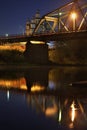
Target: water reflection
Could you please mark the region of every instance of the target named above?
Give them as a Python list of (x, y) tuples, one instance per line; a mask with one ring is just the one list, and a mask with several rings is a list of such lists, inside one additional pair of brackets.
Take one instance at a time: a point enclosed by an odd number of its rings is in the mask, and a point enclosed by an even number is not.
[(0, 79), (0, 87), (2, 88), (13, 89), (11, 88), (15, 89), (18, 89), (23, 90), (21, 89), (26, 90), (27, 90), (26, 81), (27, 80), (23, 77), (22, 77), (18, 79)]
[(9, 102), (10, 94), (9, 90), (7, 90), (7, 91), (7, 99)]
[[(53, 96), (39, 95), (27, 95), (27, 102), (30, 106), (30, 103), (33, 109), (36, 109), (37, 115), (39, 111), (44, 113), (46, 117), (51, 117), (55, 119), (59, 124), (63, 125), (65, 124), (68, 128), (72, 129), (70, 128), (78, 128), (83, 127), (83, 128), (87, 126), (87, 98), (80, 99), (74, 98), (76, 99), (70, 98), (72, 99), (66, 98), (68, 99), (64, 98), (61, 98), (61, 99), (57, 96), (58, 97)], [(83, 103), (84, 102), (86, 103)]]
[[(0, 88), (5, 89), (11, 89), (9, 90), (13, 89), (20, 90), (33, 91), (31, 92), (35, 91), (39, 91), (44, 90), (44, 88), (48, 86), (48, 82), (49, 68), (30, 68), (30, 69), (26, 71), (27, 70), (23, 71), (16, 71), (18, 72), (14, 71), (10, 70), (12, 71), (3, 71), (5, 72), (1, 71), (0, 74)], [(3, 74), (4, 72), (4, 76)]]
[(47, 119), (49, 117), (56, 121), (58, 125), (65, 126), (70, 129), (82, 128), (86, 128), (87, 126), (87, 94), (86, 96), (87, 88), (82, 88), (69, 86), (69, 84), (76, 81), (80, 81), (87, 80), (87, 69), (85, 68), (81, 68), (73, 67), (75, 68), (69, 67), (71, 68), (65, 67), (57, 68), (57, 67), (52, 69), (46, 68), (36, 68), (30, 69), (26, 71), (20, 72), (6, 72), (5, 75), (0, 74), (0, 90), (2, 90), (6, 91), (7, 99), (7, 101), (10, 101), (10, 97), (11, 93), (15, 91), (15, 92), (24, 93), (25, 97), (25, 101), (26, 100), (29, 107), (31, 106), (36, 112), (38, 116), (38, 113), (43, 113)]
[[(31, 68), (26, 71), (21, 72), (19, 71), (15, 72), (17, 71), (13, 72), (15, 71), (0, 72), (0, 88), (7, 88), (11, 89), (11, 88), (23, 90), (33, 91), (37, 89), (37, 92), (40, 88), (40, 90), (44, 90), (45, 88), (50, 90), (54, 90), (67, 89), (67, 85), (68, 87), (71, 83), (76, 82), (83, 81), (87, 81), (87, 68), (85, 67), (64, 67), (48, 68), (44, 67), (40, 68), (39, 67), (37, 68)], [(3, 74), (4, 72), (4, 76)]]
[(25, 77), (28, 89), (28, 91), (34, 90), (30, 88), (32, 87), (35, 88), (39, 87), (37, 88), (46, 87), (48, 86), (48, 79), (50, 68), (43, 68), (45, 67), (40, 68), (36, 67), (38, 68), (32, 68), (26, 71), (28, 72), (25, 72)]
[(33, 92), (40, 91), (38, 92), (45, 90), (45, 87), (40, 85), (41, 84), (36, 84), (38, 83), (34, 84), (35, 85), (31, 86), (31, 92)]

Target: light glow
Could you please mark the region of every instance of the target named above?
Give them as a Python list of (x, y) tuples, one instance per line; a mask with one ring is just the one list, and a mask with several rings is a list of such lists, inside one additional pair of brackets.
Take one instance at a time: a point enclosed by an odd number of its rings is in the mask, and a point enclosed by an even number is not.
[[(12, 79), (7, 80), (1, 79), (0, 82), (0, 87), (7, 88), (8, 89), (9, 87), (9, 89), (13, 88), (16, 89), (27, 90), (27, 88), (26, 81), (24, 77), (19, 78), (21, 79), (16, 79), (10, 80)], [(7, 96), (9, 99), (9, 91), (7, 91)]]
[(33, 44), (45, 44), (45, 42), (41, 41), (29, 41)]
[(62, 116), (62, 112), (60, 108), (59, 115), (59, 122), (61, 122)]
[(59, 12), (59, 16), (63, 15), (62, 14), (62, 12)]
[(71, 17), (74, 21), (76, 19), (77, 15), (74, 11), (72, 14), (71, 12)]
[(44, 87), (37, 84), (35, 86), (34, 84), (31, 88), (31, 92), (39, 91), (43, 91), (45, 88)]
[(58, 110), (56, 105), (55, 103), (53, 107), (48, 107), (45, 112), (46, 116), (55, 116), (56, 115)]
[(72, 11), (71, 16), (73, 23), (73, 31), (76, 31), (76, 19), (77, 15), (74, 11), (73, 13)]
[(17, 50), (21, 52), (24, 52), (26, 48), (27, 47), (23, 44), (18, 44), (20, 43), (14, 44), (16, 43), (12, 44), (8, 44), (10, 43), (4, 45), (0, 45), (0, 50)]
[(71, 110), (72, 108), (71, 113), (71, 121), (74, 122), (75, 118), (75, 109), (76, 111), (74, 100), (71, 105)]
[(7, 90), (7, 98), (8, 102), (9, 100), (10, 95), (9, 90)]

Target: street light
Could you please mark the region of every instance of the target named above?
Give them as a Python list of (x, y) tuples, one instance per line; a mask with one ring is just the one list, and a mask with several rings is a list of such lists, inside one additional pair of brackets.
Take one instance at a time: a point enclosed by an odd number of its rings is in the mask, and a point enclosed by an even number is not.
[(60, 19), (62, 15), (62, 12), (58, 12), (58, 31), (60, 32), (61, 27), (60, 26)]
[(71, 15), (71, 17), (73, 21), (73, 31), (76, 31), (76, 20), (77, 14), (74, 12), (72, 12)]

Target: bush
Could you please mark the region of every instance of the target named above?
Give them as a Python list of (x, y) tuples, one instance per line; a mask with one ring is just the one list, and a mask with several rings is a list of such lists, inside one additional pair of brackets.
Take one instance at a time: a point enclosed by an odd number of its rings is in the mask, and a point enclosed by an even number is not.
[(19, 62), (23, 62), (24, 60), (24, 58), (23, 53), (16, 50), (3, 50), (5, 51), (0, 51), (0, 62), (10, 63), (15, 62), (13, 63)]

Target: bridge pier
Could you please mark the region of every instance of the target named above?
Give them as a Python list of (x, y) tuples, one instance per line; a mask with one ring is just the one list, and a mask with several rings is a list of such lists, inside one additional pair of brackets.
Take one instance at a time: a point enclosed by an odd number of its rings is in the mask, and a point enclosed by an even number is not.
[(32, 64), (47, 64), (48, 62), (48, 45), (44, 44), (31, 44), (29, 41), (26, 45), (26, 50), (24, 55), (25, 55), (27, 62), (31, 63)]

